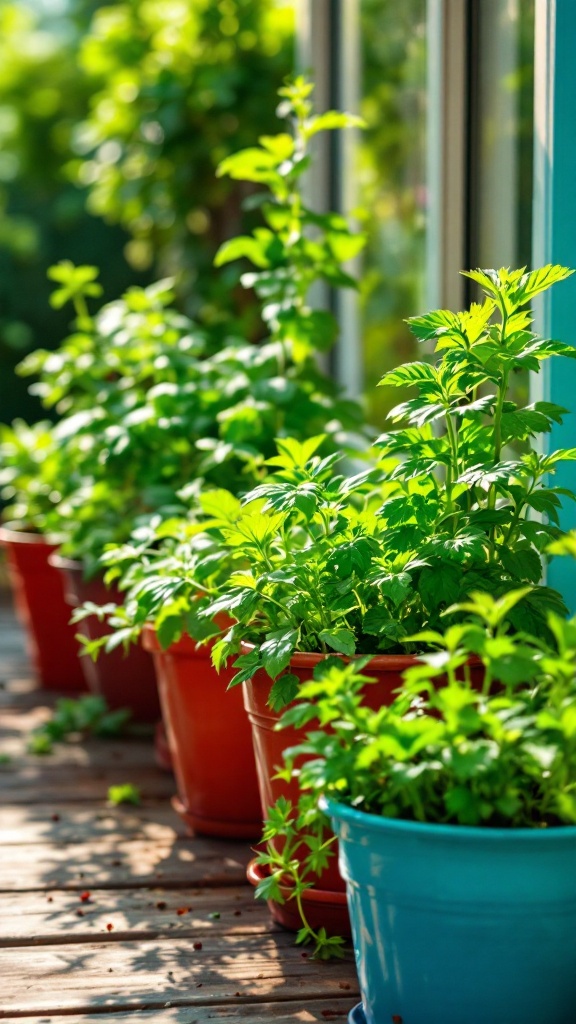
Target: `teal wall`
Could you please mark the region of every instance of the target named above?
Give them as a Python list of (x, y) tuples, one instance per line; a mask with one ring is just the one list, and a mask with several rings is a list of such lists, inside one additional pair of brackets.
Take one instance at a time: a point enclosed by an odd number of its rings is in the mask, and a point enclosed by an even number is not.
[[(576, 0), (538, 0), (536, 7), (535, 112), (535, 161), (533, 267), (549, 263), (558, 263), (576, 268)], [(571, 410), (562, 426), (555, 427), (549, 439), (550, 448), (576, 446), (576, 360), (555, 359), (545, 363), (541, 374), (534, 380), (534, 396), (554, 401)], [(536, 329), (542, 333), (576, 345), (576, 274), (567, 281), (559, 284), (543, 297), (537, 311)], [(576, 568), (570, 559), (556, 558), (549, 567), (548, 583), (562, 592), (571, 610), (576, 613)], [(566, 463), (559, 468), (555, 483), (576, 490), (576, 463)], [(562, 514), (562, 527), (576, 529), (576, 504), (566, 500)]]

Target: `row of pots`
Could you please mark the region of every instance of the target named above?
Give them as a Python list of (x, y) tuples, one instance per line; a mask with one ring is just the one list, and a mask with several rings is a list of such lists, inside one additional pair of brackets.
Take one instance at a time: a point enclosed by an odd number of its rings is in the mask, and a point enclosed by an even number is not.
[[(391, 1019), (404, 1024), (477, 1024), (490, 1020), (516, 1024), (546, 1020), (553, 1024), (573, 1024), (575, 987), (573, 931), (576, 919), (575, 828), (506, 830), (437, 826), (380, 818), (331, 802), (326, 805), (339, 842), (339, 866), (346, 884), (363, 1003), (350, 1013), (350, 1024), (380, 1024)], [(224, 694), (230, 675), (213, 673), (208, 648), (199, 648), (186, 637), (163, 652), (152, 629), (144, 630), (143, 648), (107, 656), (94, 665), (83, 657), (90, 688), (103, 693), (111, 706), (130, 705), (136, 719), (151, 721), (158, 713), (158, 691), (179, 793), (173, 804), (190, 829), (204, 834), (258, 839), (262, 814), (282, 793), (295, 801), (297, 790), (272, 777), (283, 749), (301, 739), (294, 730), (274, 731), (276, 717), (267, 706), (268, 680), (257, 678)], [(111, 599), (100, 583), (84, 583), (76, 564), (56, 559), (63, 576), (47, 561), (53, 550), (40, 539), (2, 529), (0, 539), (5, 545), (19, 614), (35, 635), (30, 652), (40, 680), (52, 688), (74, 690), (86, 684), (79, 675), (74, 628), (67, 625), (70, 604)], [(336, 934), (350, 934), (345, 887), (339, 872), (332, 866), (305, 895), (307, 916), (312, 926)], [(379, 679), (368, 694), (376, 706), (388, 701), (409, 658), (378, 658), (369, 664), (369, 674)], [(301, 922), (288, 904), (270, 904), (274, 919), (292, 929)], [(303, 679), (309, 676), (318, 656), (297, 655), (290, 670)], [(116, 665), (114, 687), (107, 688), (104, 669)], [(156, 691), (150, 654), (155, 664), (159, 687)], [(251, 881), (258, 881), (257, 868), (251, 865)]]
[[(120, 598), (99, 579), (84, 581), (80, 564), (61, 557), (39, 537), (3, 527), (0, 538), (5, 548), (18, 611), (30, 636), (30, 654), (38, 676), (45, 687), (68, 691), (86, 689), (104, 696), (110, 708), (129, 707), (136, 722), (154, 722), (162, 711), (163, 729), (156, 730), (156, 760), (173, 768), (178, 789), (172, 805), (191, 831), (209, 835), (259, 840), (263, 817), (281, 794), (297, 803), (297, 782), (289, 784), (274, 778), (283, 750), (304, 738), (293, 727), (278, 733), (275, 728), (279, 716), (268, 707), (269, 679), (258, 673), (250, 682), (226, 692), (233, 670), (214, 671), (209, 646), (199, 647), (187, 636), (163, 651), (152, 627), (144, 628), (141, 647), (132, 647), (127, 655), (120, 649), (93, 661), (89, 657), (78, 658), (77, 629), (93, 640), (104, 627), (93, 616), (76, 626), (69, 625), (70, 609), (90, 600), (99, 605)], [(325, 927), (329, 934), (351, 935), (344, 885), (334, 857), (316, 885), (304, 894), (307, 916), (313, 928)], [(376, 657), (370, 664), (370, 672), (379, 682), (369, 690), (374, 707), (389, 702), (411, 657)], [(281, 904), (269, 901), (272, 917), (284, 926), (297, 931), (302, 922), (292, 901)], [(290, 669), (302, 682), (310, 677), (320, 655), (297, 654)], [(249, 880), (257, 885), (261, 869), (253, 862), (249, 868)]]

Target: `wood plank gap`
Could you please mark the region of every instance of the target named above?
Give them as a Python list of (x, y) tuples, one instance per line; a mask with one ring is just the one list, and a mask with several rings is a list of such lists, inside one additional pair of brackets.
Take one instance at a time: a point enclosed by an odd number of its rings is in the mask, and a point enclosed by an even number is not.
[[(261, 1006), (269, 1003), (269, 994), (238, 995), (233, 1003), (227, 998), (217, 997), (191, 1001), (185, 997), (173, 996), (167, 1001), (162, 997), (155, 999), (147, 999), (145, 1003), (132, 1002), (115, 1005), (111, 1003), (100, 1008), (89, 1004), (66, 1008), (40, 1010), (36, 1008), (31, 1012), (26, 1010), (5, 1012), (0, 1009), (0, 1019), (23, 1019), (27, 1017), (62, 1017), (88, 1013), (97, 1020), (100, 1015), (106, 1013), (126, 1013), (176, 1008), (189, 1009), (195, 1013), (196, 1010), (222, 1008), (230, 1009), (235, 1006)], [(293, 993), (276, 994), (276, 1005), (289, 1006), (305, 1000), (306, 1005), (318, 1001), (327, 1001), (326, 992), (307, 992), (305, 996), (297, 992)], [(359, 997), (359, 990), (355, 991), (352, 987), (346, 996), (336, 996), (329, 1000), (336, 1003), (347, 1001), (349, 1007), (351, 998)], [(327, 1021), (333, 1017), (331, 1013), (326, 1016)]]
[(56, 881), (43, 885), (23, 887), (17, 890), (0, 886), (0, 894), (29, 893), (41, 893), (52, 892), (58, 889), (73, 892), (77, 892), (89, 889), (94, 892), (103, 891), (156, 890), (160, 888), (164, 890), (175, 891), (189, 889), (191, 885), (205, 889), (218, 889), (227, 888), (249, 883), (240, 874), (238, 877), (223, 875), (219, 876), (201, 877), (192, 879), (172, 880), (161, 878), (157, 879), (144, 877), (141, 882), (137, 878), (124, 881), (97, 882), (92, 879), (88, 879), (62, 884)]

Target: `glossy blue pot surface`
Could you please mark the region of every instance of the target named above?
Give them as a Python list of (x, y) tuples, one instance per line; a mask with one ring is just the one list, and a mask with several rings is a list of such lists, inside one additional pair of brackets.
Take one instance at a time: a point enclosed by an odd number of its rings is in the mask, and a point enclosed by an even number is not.
[(513, 830), (430, 825), (380, 818), (328, 801), (325, 805), (339, 840), (339, 868), (346, 882), (359, 978), (367, 1024), (535, 1024), (576, 1024), (576, 827)]

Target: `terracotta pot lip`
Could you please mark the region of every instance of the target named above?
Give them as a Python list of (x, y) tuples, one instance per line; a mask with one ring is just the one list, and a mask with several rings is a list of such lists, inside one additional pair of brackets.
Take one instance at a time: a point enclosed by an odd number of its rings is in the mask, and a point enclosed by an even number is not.
[(15, 521), (10, 521), (0, 524), (0, 542), (7, 543), (11, 543), (34, 544), (52, 547), (55, 549), (55, 545), (51, 545), (44, 534), (26, 528), (25, 524)]
[(173, 643), (167, 648), (163, 648), (159, 642), (154, 624), (149, 622), (143, 626), (141, 637), (143, 646), (147, 650), (155, 653), (187, 656), (196, 657), (209, 657), (210, 653), (208, 646), (198, 646), (197, 642), (190, 637), (187, 633), (184, 633), (179, 640)]
[(80, 561), (61, 555), (57, 549), (49, 557), (49, 563), (56, 568), (64, 570), (77, 571), (83, 571), (83, 565)]
[[(374, 654), (362, 671), (367, 673), (371, 670), (394, 671), (406, 668), (418, 662), (418, 656), (413, 654)], [(341, 658), (343, 662), (348, 663), (353, 659), (344, 655), (339, 655), (335, 652), (325, 654), (317, 652), (297, 652), (292, 655), (290, 666), (298, 668), (307, 668), (314, 667), (329, 657), (336, 656)], [(241, 647), (244, 652), (248, 653), (255, 649), (257, 645), (241, 641)]]
[[(326, 890), (314, 887), (306, 890), (302, 894), (304, 902), (317, 903), (319, 904), (326, 903), (346, 905), (347, 899), (345, 891)], [(252, 859), (247, 866), (247, 877), (251, 884), (255, 886), (268, 875), (260, 864), (256, 864), (256, 859)], [(284, 895), (289, 896), (291, 889), (287, 886), (281, 886)]]

